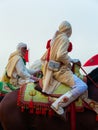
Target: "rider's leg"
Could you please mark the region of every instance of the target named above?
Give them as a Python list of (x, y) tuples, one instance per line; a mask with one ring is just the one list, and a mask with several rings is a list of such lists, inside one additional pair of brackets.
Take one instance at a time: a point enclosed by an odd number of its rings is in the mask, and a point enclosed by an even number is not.
[(72, 89), (63, 95), (54, 102), (52, 103), (51, 108), (57, 113), (61, 115), (65, 112), (64, 111), (62, 107), (67, 107), (71, 102), (75, 100), (83, 93), (87, 90), (87, 85), (79, 78), (75, 75), (73, 75), (74, 77), (75, 82), (75, 86), (72, 87)]

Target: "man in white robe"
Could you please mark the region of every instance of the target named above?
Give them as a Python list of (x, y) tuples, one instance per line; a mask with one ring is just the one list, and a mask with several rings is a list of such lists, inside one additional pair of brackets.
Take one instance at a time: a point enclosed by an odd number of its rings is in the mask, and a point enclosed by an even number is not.
[[(9, 82), (13, 85), (17, 87), (19, 87), (24, 84), (31, 82), (39, 81), (38, 80), (38, 78), (32, 75), (38, 72), (40, 70), (36, 70), (32, 69), (31, 70), (26, 68), (26, 62), (24, 58), (25, 55), (27, 50), (27, 45), (26, 43), (22, 43), (22, 42), (18, 44), (16, 49), (17, 50), (12, 53), (11, 54), (8, 60), (8, 63), (5, 69), (6, 73), (5, 73), (8, 77), (9, 78)], [(3, 80), (3, 77), (2, 78)]]
[(54, 91), (55, 87), (57, 87), (60, 82), (67, 85), (72, 88), (71, 91), (69, 91), (63, 95), (54, 102), (52, 103), (51, 108), (57, 113), (61, 115), (65, 112), (64, 111), (62, 107), (66, 107), (68, 105), (77, 98), (83, 93), (87, 90), (87, 85), (79, 78), (75, 75), (73, 73), (71, 70), (70, 62), (79, 62), (75, 59), (71, 59), (68, 55), (68, 49), (70, 41), (69, 40), (70, 35), (71, 37), (72, 32), (72, 28), (69, 22), (65, 21), (63, 21), (60, 25), (58, 30), (55, 34), (55, 35), (51, 41), (50, 46), (50, 53), (48, 57), (49, 57), (49, 61), (46, 61), (45, 58), (45, 56), (46, 58), (48, 53), (46, 52), (41, 59), (44, 63), (43, 68), (44, 68), (43, 79), (43, 89), (42, 91), (46, 93), (50, 94)]

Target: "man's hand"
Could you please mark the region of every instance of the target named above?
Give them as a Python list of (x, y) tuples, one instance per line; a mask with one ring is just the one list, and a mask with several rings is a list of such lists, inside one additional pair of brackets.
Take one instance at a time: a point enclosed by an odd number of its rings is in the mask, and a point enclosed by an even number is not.
[(73, 63), (77, 63), (81, 61), (78, 59), (71, 59), (72, 64)]
[(43, 75), (42, 71), (40, 70), (36, 71), (33, 75), (33, 76), (38, 77), (40, 77), (40, 79)]
[(31, 78), (33, 80), (35, 81), (33, 82), (39, 82), (39, 78), (36, 77), (32, 75)]

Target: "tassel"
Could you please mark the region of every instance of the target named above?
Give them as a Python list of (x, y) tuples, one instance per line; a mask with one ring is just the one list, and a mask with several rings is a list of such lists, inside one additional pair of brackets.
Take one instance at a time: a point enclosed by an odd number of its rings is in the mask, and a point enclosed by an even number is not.
[(41, 110), (40, 112), (39, 108), (36, 109), (36, 114), (39, 115), (41, 114)]
[(42, 115), (46, 115), (46, 109), (44, 108), (42, 108), (42, 112), (41, 113)]
[(33, 110), (33, 102), (31, 100), (29, 103), (30, 113), (31, 113), (35, 112)]
[(29, 112), (33, 114), (34, 112), (33, 107), (32, 109), (31, 107)]
[(31, 100), (29, 103), (29, 108), (33, 108), (33, 102)]
[(54, 112), (51, 108), (48, 112), (48, 114), (51, 118), (54, 114)]
[(96, 121), (98, 121), (98, 115), (96, 115)]
[(24, 112), (24, 106), (21, 106), (21, 112)]

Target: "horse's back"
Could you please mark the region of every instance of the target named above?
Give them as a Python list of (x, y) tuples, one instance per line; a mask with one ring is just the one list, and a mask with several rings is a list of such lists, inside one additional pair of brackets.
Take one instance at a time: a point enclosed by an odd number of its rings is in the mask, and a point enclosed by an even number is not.
[[(21, 112), (20, 108), (17, 107), (17, 99), (18, 91), (13, 91), (13, 92), (6, 94), (6, 95), (3, 99), (0, 105), (0, 121), (4, 129), (5, 130), (30, 130), (30, 128), (38, 130), (40, 129), (41, 130), (45, 129), (46, 130), (55, 129), (59, 130), (61, 128), (61, 130), (65, 130), (67, 125), (65, 125), (65, 122), (58, 117), (52, 117), (36, 115), (31, 114), (27, 111), (23, 112)], [(59, 127), (60, 124), (60, 128)], [(68, 128), (67, 130), (69, 130)]]
[(4, 98), (2, 100), (0, 104), (0, 121), (4, 129), (5, 130), (20, 130), (24, 129), (22, 130), (27, 130), (26, 127), (24, 120), (21, 118), (21, 114), (22, 114), (19, 108), (17, 108), (17, 99), (18, 91), (13, 91), (13, 92), (6, 94)]
[[(61, 130), (70, 130), (70, 122), (69, 117), (68, 120), (66, 122), (61, 119), (58, 117), (57, 116), (49, 117), (41, 115), (37, 115), (31, 114), (27, 111), (21, 112), (20, 108), (18, 107), (17, 106), (18, 90), (16, 90), (12, 92), (7, 94), (6, 95), (3, 99), (0, 104), (0, 122), (1, 122), (4, 129), (5, 130), (54, 130), (52, 129)], [(76, 124), (77, 130), (97, 130), (98, 128), (98, 122), (96, 120), (96, 113), (93, 111), (87, 109), (83, 111), (85, 112), (78, 112), (76, 118)], [(91, 93), (93, 92), (93, 98), (91, 99), (95, 99), (95, 95), (96, 95), (96, 99), (98, 99), (98, 92), (96, 92), (98, 89), (93, 84), (89, 84), (89, 86), (88, 87)], [(94, 73), (94, 78), (95, 80), (97, 76), (95, 76), (95, 71), (92, 72), (91, 76), (92, 78)], [(68, 113), (68, 118), (69, 116), (70, 118), (70, 113)]]

